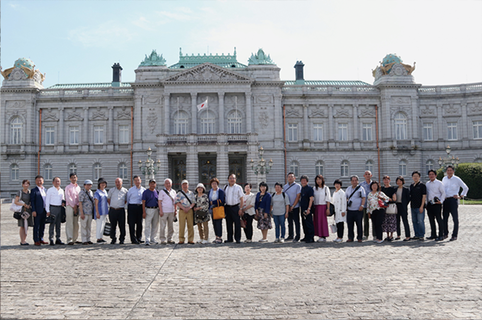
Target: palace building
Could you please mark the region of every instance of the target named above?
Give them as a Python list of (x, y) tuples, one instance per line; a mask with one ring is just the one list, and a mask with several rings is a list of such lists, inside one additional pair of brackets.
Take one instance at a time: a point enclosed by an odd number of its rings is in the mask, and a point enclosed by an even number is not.
[[(167, 67), (164, 57), (154, 51), (141, 62), (135, 72), (136, 80), (129, 84), (121, 81), (122, 66), (113, 64), (113, 80), (107, 83), (59, 84), (46, 88), (42, 86), (44, 77), (30, 59), (18, 59), (11, 68), (1, 71), (4, 78), (1, 90), (1, 197), (7, 197), (19, 190), (21, 180), (32, 179), (39, 173), (45, 177), (47, 187), (54, 176), (61, 177), (63, 186), (68, 182), (69, 173), (76, 172), (80, 181), (103, 177), (112, 185), (117, 176), (128, 180), (134, 175), (141, 175), (137, 162), (146, 160), (146, 150), (151, 147), (153, 161), (160, 160), (160, 169), (156, 176), (158, 182), (169, 176), (177, 189), (181, 180), (187, 177), (192, 187), (201, 182), (207, 185), (211, 177), (216, 176), (224, 183), (229, 173), (236, 173), (239, 183), (267, 180), (269, 185), (285, 181), (286, 172), (293, 171), (296, 175), (307, 174), (312, 182), (316, 174), (323, 174), (330, 186), (339, 177), (347, 184), (351, 174), (361, 175), (367, 169), (372, 171), (376, 180), (381, 175), (410, 177), (412, 171), (421, 170), (424, 177), (428, 169), (440, 167), (437, 159), (446, 157), (446, 148), (449, 144), (453, 153), (461, 162), (482, 162), (482, 83), (441, 86), (424, 86), (415, 82), (413, 75), (415, 65), (404, 64), (400, 57), (389, 53), (373, 72), (374, 82), (346, 81), (304, 80), (302, 61), (295, 62), (295, 80), (280, 80), (280, 68), (261, 49), (249, 58), (246, 65), (238, 62), (236, 53), (225, 55), (179, 55), (179, 62)], [(257, 176), (251, 168), (251, 160), (258, 161), (258, 149), (264, 148), (264, 160), (273, 160), (273, 167), (267, 176)], [(208, 106), (198, 111), (197, 105), (206, 101)]]

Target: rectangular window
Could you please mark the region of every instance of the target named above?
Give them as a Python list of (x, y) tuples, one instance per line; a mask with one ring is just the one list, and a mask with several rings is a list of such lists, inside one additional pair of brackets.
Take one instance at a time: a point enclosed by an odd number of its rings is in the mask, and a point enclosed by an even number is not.
[(127, 125), (120, 125), (119, 128), (119, 143), (122, 144), (128, 144), (130, 140), (129, 137), (129, 126)]
[(474, 139), (482, 139), (482, 121), (474, 121), (473, 124), (473, 129)]
[(174, 128), (175, 134), (187, 134), (188, 119), (180, 118), (181, 119), (176, 119), (174, 123)]
[(45, 144), (48, 145), (54, 145), (55, 143), (55, 128), (52, 126), (47, 126), (49, 127), (45, 127)]
[(423, 139), (426, 141), (432, 141), (433, 139), (433, 124), (431, 123), (424, 123), (423, 126)]
[(321, 124), (313, 124), (313, 140), (316, 141), (322, 141), (323, 139), (323, 125)]
[(370, 123), (363, 123), (362, 126), (362, 140), (365, 141), (372, 141), (372, 124)]
[(457, 123), (455, 122), (450, 122), (448, 123), (447, 124), (448, 131), (448, 135), (447, 139), (450, 140), (457, 140)]
[(212, 134), (214, 133), (214, 129), (215, 119), (209, 118), (204, 118), (206, 119), (201, 119), (201, 133), (204, 134)]
[(103, 144), (104, 142), (104, 130), (103, 126), (94, 126), (94, 144)]
[(69, 139), (70, 145), (78, 145), (79, 143), (79, 127), (77, 126), (73, 126), (75, 127), (70, 127)]
[(298, 125), (296, 124), (288, 124), (288, 141), (291, 142), (297, 142), (298, 140)]
[(347, 141), (348, 139), (348, 125), (345, 123), (342, 123), (338, 124), (338, 140), (341, 141)]

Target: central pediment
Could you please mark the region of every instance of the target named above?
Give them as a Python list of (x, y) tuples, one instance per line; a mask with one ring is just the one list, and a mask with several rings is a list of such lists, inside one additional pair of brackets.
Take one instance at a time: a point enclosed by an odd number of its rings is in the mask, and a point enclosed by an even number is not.
[(168, 78), (162, 81), (164, 84), (195, 83), (218, 83), (241, 82), (248, 83), (253, 82), (253, 79), (246, 77), (235, 72), (230, 71), (218, 66), (211, 63), (205, 63), (200, 65), (179, 73)]

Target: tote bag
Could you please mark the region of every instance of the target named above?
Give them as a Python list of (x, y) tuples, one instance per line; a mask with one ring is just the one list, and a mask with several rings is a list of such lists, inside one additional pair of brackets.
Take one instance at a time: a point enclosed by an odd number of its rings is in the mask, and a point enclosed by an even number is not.
[(213, 208), (213, 219), (216, 220), (225, 218), (225, 213), (224, 206), (220, 206), (220, 201), (218, 198), (217, 204), (218, 206)]

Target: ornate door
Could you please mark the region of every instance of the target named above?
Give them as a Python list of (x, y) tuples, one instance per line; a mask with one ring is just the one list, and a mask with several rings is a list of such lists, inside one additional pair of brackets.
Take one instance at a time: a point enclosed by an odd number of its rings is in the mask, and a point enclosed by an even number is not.
[(214, 157), (199, 157), (199, 182), (203, 183), (206, 188), (206, 190), (210, 190), (211, 188), (210, 184), (209, 183), (212, 178), (216, 177), (216, 158)]
[(234, 174), (236, 175), (237, 181), (236, 183), (242, 186), (243, 186), (246, 181), (246, 157), (244, 156), (230, 156), (229, 159), (229, 174), (235, 173)]
[[(182, 180), (186, 179), (186, 158), (185, 156), (183, 157), (172, 157), (170, 160), (171, 165), (170, 167), (171, 171), (170, 174), (172, 181), (173, 179), (173, 184), (172, 188), (176, 190), (180, 190), (181, 188), (181, 184)], [(160, 185), (159, 188), (163, 188)]]

